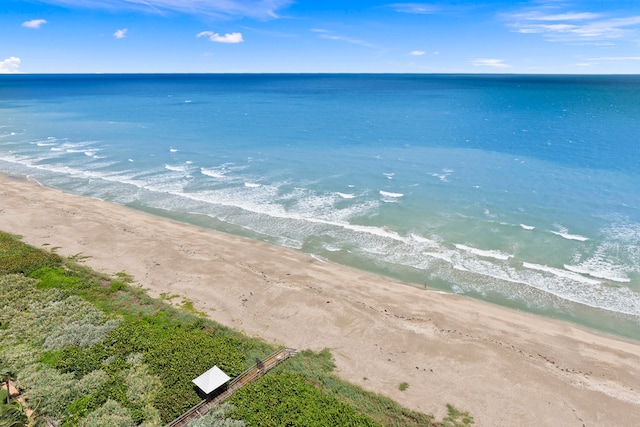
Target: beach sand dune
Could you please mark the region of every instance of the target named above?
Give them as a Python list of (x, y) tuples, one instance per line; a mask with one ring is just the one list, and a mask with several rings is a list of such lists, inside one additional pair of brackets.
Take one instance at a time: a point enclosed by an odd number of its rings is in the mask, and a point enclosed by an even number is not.
[[(0, 175), (0, 229), (23, 236), (23, 241), (38, 247), (56, 247), (61, 256), (84, 255), (86, 265), (110, 275), (124, 270), (153, 297), (164, 293), (189, 299), (214, 320), (264, 340), (300, 349), (330, 349), (335, 357), (339, 375), (370, 390), (389, 396), (408, 408), (444, 416), (447, 402), (471, 413), (479, 426), (637, 426), (640, 419), (640, 343), (585, 330), (568, 323), (547, 319), (455, 295), (449, 295), (408, 286), (372, 274), (328, 263), (289, 249), (187, 225), (98, 200), (74, 196), (30, 182)], [(410, 386), (402, 392), (398, 387), (404, 381)]]

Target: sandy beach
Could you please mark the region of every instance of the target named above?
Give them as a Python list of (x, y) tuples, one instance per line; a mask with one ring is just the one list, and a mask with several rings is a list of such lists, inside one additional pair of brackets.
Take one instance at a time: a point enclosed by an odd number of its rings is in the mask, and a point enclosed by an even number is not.
[[(363, 387), (388, 396), (407, 407), (442, 417), (448, 402), (471, 413), (478, 426), (636, 426), (640, 419), (640, 343), (601, 334), (572, 325), (458, 296), (407, 286), (372, 274), (328, 263), (289, 249), (187, 225), (98, 200), (74, 196), (24, 180), (0, 175), (0, 230), (23, 236), (23, 241), (38, 247), (55, 248), (62, 256), (83, 255), (85, 264), (108, 275), (124, 271), (153, 297), (164, 293), (185, 298), (218, 322), (275, 343), (299, 349), (332, 349), (340, 376)], [(404, 392), (398, 388), (401, 382), (410, 384)]]

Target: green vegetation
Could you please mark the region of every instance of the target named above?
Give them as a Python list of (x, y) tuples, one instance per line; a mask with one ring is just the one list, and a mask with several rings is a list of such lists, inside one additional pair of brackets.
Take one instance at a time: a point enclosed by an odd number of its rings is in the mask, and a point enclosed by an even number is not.
[(406, 391), (408, 389), (409, 385), (407, 382), (402, 382), (399, 386), (399, 390), (402, 391)]
[(299, 374), (316, 387), (322, 391), (325, 395), (334, 396), (341, 401), (357, 409), (359, 413), (367, 414), (377, 425), (388, 426), (439, 426), (433, 416), (403, 408), (389, 398), (384, 396), (367, 391), (358, 386), (349, 383), (332, 374), (335, 367), (330, 351), (326, 349), (318, 353), (307, 350), (302, 351), (287, 363), (276, 368), (272, 371), (274, 375), (283, 372), (294, 372)]
[[(35, 412), (34, 425), (40, 424), (48, 417), (59, 422), (59, 426), (150, 426), (166, 424), (201, 400), (190, 381), (215, 364), (232, 377), (237, 376), (256, 361), (275, 351), (274, 346), (222, 326), (203, 317), (187, 299), (182, 302), (182, 308), (148, 297), (141, 289), (131, 286), (132, 278), (125, 273), (119, 273), (113, 278), (99, 274), (69, 259), (25, 245), (12, 235), (0, 232), (0, 365), (6, 374), (13, 373), (23, 396)], [(294, 426), (468, 426), (474, 422), (468, 414), (449, 407), (449, 417), (437, 423), (432, 416), (404, 409), (389, 399), (343, 381), (331, 373), (334, 368), (331, 354), (326, 350), (319, 353), (303, 351), (265, 376), (239, 390), (228, 403), (190, 423), (191, 427), (222, 426), (236, 427), (289, 425)], [(0, 405), (1, 419), (13, 420), (15, 426), (25, 425), (26, 417), (22, 404), (12, 402)]]
[[(268, 375), (255, 382), (247, 385), (234, 394), (231, 401), (237, 408), (231, 413), (234, 417), (242, 419), (249, 425), (278, 427), (283, 425), (292, 426), (324, 427), (353, 425), (360, 426), (381, 426), (368, 417), (360, 414), (355, 409), (334, 396), (324, 393), (321, 389), (306, 381), (305, 377), (296, 373), (282, 372), (275, 375)], [(262, 409), (269, 408), (268, 412)]]
[(37, 249), (31, 246), (25, 245), (10, 234), (0, 231), (0, 266), (0, 275), (6, 274), (17, 273), (28, 275), (34, 271), (42, 267), (59, 265), (62, 260), (58, 255)]
[(227, 414), (235, 408), (232, 405), (226, 402), (224, 402), (208, 412), (207, 414), (188, 423), (188, 427), (244, 427), (247, 425), (241, 420), (235, 420), (228, 418)]
[(13, 401), (9, 403), (4, 403), (0, 404), (0, 427), (21, 427), (27, 424), (28, 419), (26, 415), (25, 411), (23, 407), (18, 401)]

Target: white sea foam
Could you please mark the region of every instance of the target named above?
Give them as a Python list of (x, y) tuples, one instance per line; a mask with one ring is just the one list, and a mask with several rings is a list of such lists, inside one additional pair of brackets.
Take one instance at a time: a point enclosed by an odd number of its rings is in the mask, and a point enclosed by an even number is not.
[(409, 236), (415, 241), (419, 243), (432, 243), (432, 241), (424, 237), (414, 233), (410, 233)]
[(441, 173), (432, 172), (430, 175), (439, 179), (443, 182), (448, 182), (448, 178), (454, 171), (451, 169), (446, 168), (442, 169)]
[(434, 258), (439, 259), (448, 263), (452, 265), (454, 264), (453, 259), (450, 253), (448, 253), (443, 251), (441, 252), (424, 252), (424, 255), (427, 256)]
[(555, 231), (551, 230), (550, 232), (563, 238), (569, 240), (581, 241), (585, 241), (589, 240), (589, 238), (584, 236), (566, 233), (567, 232)]
[(244, 184), (245, 187), (250, 188), (258, 188), (262, 186), (262, 185), (258, 183), (246, 182)]
[(593, 277), (620, 283), (627, 283), (631, 282), (629, 274), (635, 272), (640, 272), (640, 250), (637, 246), (620, 244), (620, 242), (606, 240), (598, 245), (594, 252), (590, 252), (586, 255), (575, 254), (573, 263), (563, 266), (568, 270)]
[(605, 270), (591, 270), (582, 267), (569, 265), (565, 264), (564, 267), (567, 270), (576, 273), (610, 281), (622, 283), (629, 283), (631, 280), (627, 277), (621, 277), (618, 272)]
[(379, 194), (384, 197), (395, 198), (400, 198), (404, 196), (404, 194), (400, 193), (389, 192), (381, 190), (380, 189)]
[(523, 224), (519, 224), (522, 229), (527, 230), (533, 230), (536, 228), (533, 226), (531, 226)]
[(640, 245), (640, 223), (634, 222), (630, 222), (627, 220), (617, 220), (608, 227), (602, 230), (603, 235), (610, 240), (619, 241), (627, 244), (636, 245)]
[(586, 241), (590, 239), (589, 238), (579, 235), (574, 234), (570, 234), (566, 228), (562, 226), (556, 224), (557, 231), (551, 230), (550, 232), (568, 240), (582, 241)]
[(344, 199), (352, 199), (356, 197), (354, 194), (350, 194), (338, 192), (336, 194), (340, 197)]
[(187, 168), (183, 165), (177, 165), (179, 166), (173, 165), (165, 164), (164, 168), (171, 171), (180, 172), (184, 172), (186, 169)]
[(500, 260), (508, 260), (511, 256), (499, 251), (493, 250), (484, 250), (475, 248), (460, 244), (455, 244), (455, 247), (461, 250), (475, 254), (484, 257), (494, 258)]
[(523, 262), (523, 267), (535, 270), (546, 272), (561, 278), (569, 279), (573, 281), (593, 285), (601, 283), (599, 281), (588, 278), (570, 271), (533, 263)]
[(217, 178), (221, 178), (225, 177), (225, 173), (224, 171), (219, 169), (215, 169), (201, 168), (200, 170), (202, 174), (210, 177)]
[(342, 250), (342, 248), (338, 246), (327, 243), (323, 243), (322, 247), (329, 252), (337, 252), (341, 250)]
[(173, 148), (171, 148), (168, 150), (172, 153), (178, 152), (178, 150)]

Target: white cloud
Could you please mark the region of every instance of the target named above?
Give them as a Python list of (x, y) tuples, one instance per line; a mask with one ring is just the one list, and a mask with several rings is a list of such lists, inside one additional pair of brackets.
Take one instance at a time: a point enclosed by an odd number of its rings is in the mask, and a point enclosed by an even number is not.
[(222, 36), (220, 34), (209, 31), (204, 31), (196, 35), (197, 38), (204, 37), (208, 37), (210, 41), (214, 42), (223, 43), (227, 43), (232, 44), (244, 42), (242, 34), (238, 32), (228, 33)]
[(114, 32), (113, 36), (117, 39), (122, 39), (126, 37), (128, 31), (129, 30), (125, 28), (123, 29), (119, 29)]
[(592, 44), (599, 44), (604, 40), (622, 39), (637, 35), (640, 28), (640, 16), (627, 16), (617, 17), (610, 13), (606, 16), (600, 13), (565, 11), (557, 11), (560, 6), (552, 8), (554, 13), (547, 13), (549, 8), (506, 15), (502, 16), (509, 21), (509, 26), (516, 32), (524, 34), (540, 34), (548, 40), (556, 42), (586, 42)]
[(415, 50), (410, 52), (410, 55), (416, 56), (420, 56), (425, 55), (426, 52), (421, 50)]
[(626, 56), (622, 57), (607, 57), (589, 58), (590, 61), (640, 61), (640, 56)]
[(33, 19), (35, 20), (26, 21), (22, 23), (22, 26), (26, 28), (37, 29), (48, 22), (44, 19)]
[(278, 18), (278, 11), (292, 4), (295, 0), (39, 0), (42, 2), (72, 8), (96, 8), (114, 10), (135, 10), (161, 14), (167, 12), (176, 12), (195, 15), (204, 15), (216, 17), (248, 17), (258, 19), (269, 19)]
[(481, 58), (477, 58), (472, 60), (472, 64), (475, 66), (484, 66), (498, 68), (510, 68), (511, 66), (505, 63), (503, 59), (493, 59)]
[(525, 20), (540, 21), (576, 21), (590, 20), (598, 18), (603, 15), (593, 13), (585, 12), (574, 12), (555, 14), (544, 14), (536, 11), (517, 15), (513, 15), (514, 17), (518, 17)]
[(311, 31), (319, 34), (319, 37), (330, 40), (339, 41), (362, 46), (369, 48), (375, 48), (375, 46), (365, 41), (358, 39), (345, 36), (339, 35), (334, 34), (330, 31), (322, 29), (312, 29)]
[(396, 3), (387, 5), (392, 8), (398, 12), (414, 14), (432, 14), (436, 12), (437, 8), (433, 5), (422, 3)]
[(19, 67), (21, 62), (20, 58), (16, 57), (10, 57), (6, 59), (1, 61), (0, 62), (0, 74), (4, 74), (17, 73), (19, 72)]
[(640, 25), (640, 16), (619, 19), (603, 20), (580, 24), (570, 24), (566, 23), (558, 24), (539, 24), (523, 25), (516, 28), (517, 32), (528, 34), (537, 33), (542, 34), (552, 41), (580, 41), (589, 40), (618, 39), (626, 37), (634, 32), (626, 28)]

